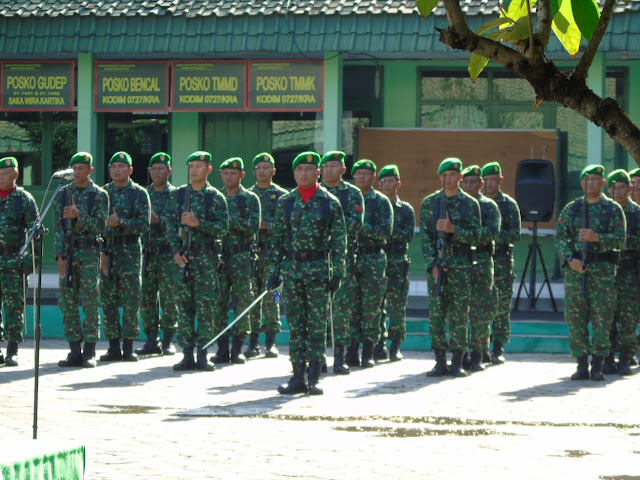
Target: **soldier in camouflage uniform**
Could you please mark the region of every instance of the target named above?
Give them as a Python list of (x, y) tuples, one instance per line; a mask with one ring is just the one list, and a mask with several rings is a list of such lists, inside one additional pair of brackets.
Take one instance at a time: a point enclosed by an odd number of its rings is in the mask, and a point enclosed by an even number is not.
[[(279, 287), (282, 275), (285, 313), (290, 327), (289, 351), (294, 373), (287, 385), (281, 385), (278, 389), (279, 394), (292, 394), (308, 392), (312, 395), (320, 395), (324, 391), (318, 386), (326, 344), (328, 305), (328, 295), (337, 291), (344, 276), (346, 245), (346, 231), (344, 217), (338, 199), (318, 184), (320, 156), (314, 152), (303, 152), (294, 159), (292, 166), (298, 187), (281, 198), (276, 207), (273, 242), (270, 258), (270, 274), (266, 285), (271, 290)], [(305, 371), (308, 363), (308, 385), (305, 379)]]
[(469, 319), (471, 326), (471, 335), (469, 346), (471, 350), (469, 362), (465, 367), (469, 370), (475, 372), (484, 370), (482, 363), (483, 352), (488, 351), (490, 339), (490, 320), (495, 317), (497, 306), (497, 298), (494, 286), (494, 263), (493, 256), (496, 242), (499, 236), (501, 220), (500, 212), (496, 203), (479, 192), (484, 185), (481, 174), (481, 168), (476, 165), (467, 167), (463, 171), (462, 190), (474, 198), (479, 202), (481, 213), (481, 231), (478, 243), (476, 245), (476, 262), (471, 268), (471, 290), (469, 310)]
[(362, 228), (364, 219), (364, 199), (359, 189), (341, 178), (346, 171), (344, 151), (330, 151), (323, 156), (319, 164), (322, 171), (322, 185), (340, 201), (345, 219), (347, 235), (347, 248), (345, 274), (340, 287), (335, 293), (333, 300), (333, 328), (335, 349), (333, 371), (337, 374), (350, 374), (349, 366), (345, 362), (345, 348), (351, 342), (350, 331), (350, 325), (353, 315), (355, 290), (356, 286), (355, 271), (355, 261), (358, 235)]
[[(604, 178), (605, 170), (601, 165), (589, 165), (582, 170), (580, 178), (585, 196), (577, 199), (565, 206), (558, 218), (555, 242), (559, 257), (563, 260), (565, 279), (565, 319), (569, 325), (570, 348), (573, 356), (577, 358), (578, 367), (571, 380), (582, 380), (590, 378), (595, 381), (604, 381), (603, 362), (611, 347), (609, 332), (613, 321), (614, 305), (616, 301), (615, 275), (617, 258), (616, 251), (623, 247), (626, 233), (626, 223), (624, 213), (621, 206), (600, 193), (606, 182)], [(584, 208), (588, 209), (589, 228), (585, 227)], [(582, 276), (586, 274), (586, 289), (582, 295)], [(591, 345), (589, 339), (589, 321), (593, 332)], [(589, 372), (588, 357), (592, 353), (591, 372)], [(586, 250), (586, 258), (583, 264), (583, 254)]]
[[(428, 196), (422, 201), (420, 217), (420, 230), (421, 244), (427, 271), (430, 325), (429, 332), (436, 359), (436, 366), (426, 375), (432, 377), (450, 374), (457, 377), (467, 376), (461, 366), (463, 353), (468, 347), (468, 319), (473, 258), (471, 247), (479, 242), (481, 230), (480, 207), (479, 202), (458, 188), (461, 178), (462, 162), (457, 158), (451, 157), (442, 161), (437, 172), (443, 184), (443, 189)], [(445, 232), (442, 286), (442, 294), (437, 296), (438, 270), (438, 252), (437, 248), (438, 232)], [(453, 352), (450, 370), (447, 368), (446, 355), (447, 347)], [(441, 202), (445, 202), (445, 218), (440, 218)], [(447, 322), (449, 326), (449, 344), (446, 338), (446, 326)]]
[[(630, 361), (638, 354), (637, 328), (640, 321), (640, 297), (638, 293), (638, 285), (640, 281), (640, 206), (629, 198), (632, 190), (629, 174), (622, 169), (611, 172), (607, 179), (607, 184), (609, 196), (622, 207), (626, 218), (627, 227), (625, 244), (620, 255), (620, 261), (615, 280), (617, 300), (610, 337), (612, 346), (609, 354), (605, 359), (603, 373), (618, 373), (622, 375), (631, 375)], [(619, 361), (616, 367), (615, 360), (615, 351), (620, 351)]]
[(31, 257), (26, 255), (22, 260), (18, 254), (25, 241), (27, 230), (32, 226), (38, 215), (36, 203), (31, 194), (15, 184), (19, 175), (18, 162), (15, 157), (0, 158), (0, 306), (4, 308), (5, 330), (0, 321), (0, 341), (5, 335), (8, 341), (6, 360), (0, 355), (0, 363), (4, 363), (10, 367), (18, 366), (18, 345), (23, 341), (24, 275), (27, 266), (33, 265)]
[[(62, 188), (54, 206), (54, 254), (58, 262), (59, 276), (59, 306), (63, 316), (64, 334), (70, 346), (70, 352), (65, 360), (58, 362), (59, 367), (95, 367), (95, 347), (100, 335), (99, 300), (99, 282), (100, 238), (105, 227), (109, 209), (109, 199), (106, 191), (93, 183), (90, 176), (93, 171), (91, 154), (84, 152), (78, 152), (71, 159), (68, 166), (74, 169), (74, 181)], [(84, 324), (80, 321), (79, 302), (84, 312)], [(67, 264), (71, 257), (71, 265)]]
[(632, 199), (635, 203), (640, 204), (640, 168), (637, 168), (630, 171), (629, 172), (630, 179), (632, 184)]
[[(175, 259), (181, 269), (178, 297), (179, 301), (178, 334), (178, 341), (183, 350), (183, 359), (172, 368), (177, 371), (193, 370), (212, 371), (215, 367), (208, 362), (207, 351), (203, 347), (213, 336), (215, 318), (220, 289), (217, 271), (218, 266), (217, 243), (229, 228), (227, 204), (223, 195), (208, 183), (207, 178), (212, 171), (211, 156), (208, 152), (198, 151), (191, 154), (187, 160), (190, 184), (179, 187), (173, 194), (174, 202), (167, 216), (167, 238)], [(194, 358), (193, 350), (197, 347), (197, 362)]]
[[(387, 284), (386, 270), (387, 266), (387, 259), (384, 247), (392, 233), (393, 223), (393, 210), (389, 199), (373, 188), (377, 169), (374, 161), (363, 159), (356, 162), (352, 168), (355, 184), (362, 192), (365, 203), (365, 214), (363, 227), (358, 238), (358, 244), (355, 274), (356, 278), (355, 305), (354, 314), (351, 326), (351, 341), (345, 359), (348, 366), (374, 367), (373, 348), (380, 338), (380, 326), (381, 304)], [(363, 341), (362, 363), (358, 357), (359, 341)]]
[[(227, 202), (229, 218), (229, 229), (222, 239), (222, 267), (220, 271), (220, 292), (215, 321), (215, 332), (220, 332), (228, 326), (230, 296), (235, 316), (239, 315), (253, 302), (253, 290), (252, 279), (255, 267), (256, 240), (261, 218), (260, 201), (257, 195), (243, 187), (240, 182), (245, 175), (243, 161), (239, 156), (225, 160), (220, 167), (220, 174), (224, 187), (222, 192)], [(244, 364), (246, 359), (241, 350), (246, 336), (252, 332), (248, 314), (231, 328), (232, 343), (231, 354), (229, 354), (229, 335), (225, 334), (219, 337), (217, 354), (210, 360), (217, 364), (225, 363)]]
[[(274, 159), (269, 153), (264, 152), (255, 156), (252, 162), (256, 183), (248, 189), (259, 196), (261, 207), (261, 219), (257, 242), (257, 257), (256, 274), (254, 278), (254, 296), (262, 293), (266, 287), (273, 232), (273, 223), (276, 205), (280, 197), (287, 193), (285, 189), (273, 183), (272, 179), (276, 172)], [(276, 334), (281, 333), (280, 306), (268, 296), (250, 311), (251, 321), (251, 332), (249, 348), (244, 352), (247, 358), (260, 355), (259, 332), (265, 332), (265, 358), (276, 358), (279, 353), (275, 345)]]
[[(149, 172), (152, 182), (147, 188), (151, 203), (151, 222), (149, 230), (142, 235), (143, 243), (142, 283), (140, 309), (142, 324), (147, 340), (143, 347), (135, 351), (140, 355), (149, 355), (153, 354), (174, 355), (176, 351), (173, 345), (173, 340), (177, 326), (178, 307), (177, 302), (177, 285), (179, 277), (178, 265), (173, 259), (171, 248), (166, 238), (167, 216), (172, 204), (172, 196), (176, 188), (167, 181), (172, 172), (171, 156), (163, 151), (152, 156), (149, 163)], [(158, 336), (160, 327), (163, 331), (163, 338), (161, 343)]]
[[(400, 343), (405, 339), (406, 331), (406, 313), (410, 283), (408, 277), (411, 260), (407, 254), (409, 244), (413, 239), (415, 232), (415, 215), (413, 207), (407, 202), (402, 201), (397, 193), (401, 185), (399, 168), (395, 165), (387, 165), (381, 169), (378, 175), (382, 193), (389, 198), (393, 208), (393, 227), (392, 234), (385, 248), (388, 263), (387, 270), (388, 282), (385, 297), (389, 312), (389, 337), (391, 341), (389, 352), (390, 362), (399, 361), (403, 358), (400, 349)], [(381, 329), (385, 329), (386, 316), (385, 301), (382, 302)]]
[(487, 363), (498, 364), (504, 363), (504, 345), (510, 341), (510, 317), (514, 280), (515, 280), (513, 251), (514, 245), (520, 239), (521, 231), (521, 217), (519, 208), (515, 200), (501, 191), (500, 187), (504, 180), (500, 166), (496, 161), (484, 165), (482, 169), (482, 175), (485, 187), (485, 195), (497, 204), (500, 212), (501, 218), (500, 232), (496, 243), (494, 261), (494, 286), (497, 297), (497, 310), (492, 322), (493, 349), (490, 358), (487, 351), (483, 353), (483, 361)]
[[(101, 300), (104, 316), (104, 332), (109, 341), (109, 348), (106, 354), (100, 357), (100, 361), (137, 361), (137, 356), (133, 350), (133, 341), (139, 334), (138, 314), (141, 290), (141, 248), (140, 235), (149, 228), (150, 218), (150, 199), (146, 190), (129, 178), (133, 170), (131, 156), (122, 150), (114, 154), (109, 163), (111, 182), (103, 187), (108, 191), (110, 202), (110, 214), (107, 218), (107, 225), (104, 237), (104, 247), (101, 262), (102, 266), (101, 283)], [(119, 320), (119, 306), (123, 307), (122, 326)], [(120, 347), (120, 338), (123, 338), (122, 351)]]

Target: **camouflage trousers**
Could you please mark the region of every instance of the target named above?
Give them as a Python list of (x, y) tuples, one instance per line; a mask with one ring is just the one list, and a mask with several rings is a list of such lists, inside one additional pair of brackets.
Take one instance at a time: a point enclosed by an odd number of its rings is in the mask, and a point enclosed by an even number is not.
[[(100, 340), (99, 294), (99, 252), (97, 248), (76, 250), (71, 268), (71, 287), (65, 287), (64, 276), (59, 277), (59, 307), (63, 316), (64, 335), (68, 342), (84, 341), (94, 343)], [(79, 309), (81, 303), (84, 316), (84, 322), (81, 321)]]
[[(143, 330), (147, 336), (152, 331), (158, 332), (161, 328), (164, 332), (175, 332), (177, 325), (178, 310), (177, 301), (177, 285), (179, 280), (180, 268), (169, 251), (165, 253), (157, 253), (149, 254), (146, 274), (143, 273), (141, 291), (140, 311)], [(162, 310), (162, 316), (159, 315)]]
[(186, 270), (185, 283), (178, 283), (178, 343), (183, 348), (192, 348), (205, 345), (214, 337), (214, 320), (219, 299), (219, 283), (216, 268), (216, 261), (212, 251), (195, 256), (189, 260)]
[[(272, 295), (267, 294), (253, 309), (250, 313), (250, 327), (252, 332), (281, 333), (280, 305), (274, 301)], [(258, 258), (256, 269), (256, 276), (253, 283), (254, 287), (254, 295), (258, 297), (266, 288), (266, 281), (268, 277), (268, 272), (269, 264), (268, 253), (265, 254), (261, 252)]]
[(471, 278), (469, 308), (469, 320), (471, 327), (471, 332), (469, 344), (469, 348), (478, 352), (482, 352), (489, 349), (490, 337), (490, 320), (495, 317), (497, 305), (496, 289), (494, 287), (494, 268), (493, 261), (490, 257), (481, 260), (476, 264), (471, 267)]
[(297, 279), (285, 278), (283, 284), (284, 309), (290, 331), (289, 342), (289, 355), (292, 365), (301, 364), (323, 359), (325, 354), (328, 310), (328, 280), (313, 278), (307, 279)]
[[(471, 267), (451, 269), (443, 273), (441, 297), (436, 295), (437, 284), (430, 268), (427, 273), (429, 308), (429, 333), (433, 350), (438, 349), (456, 351), (466, 351), (468, 347), (468, 321), (471, 278)], [(447, 323), (449, 328), (449, 341), (447, 344), (446, 331)]]
[(359, 255), (356, 262), (356, 285), (354, 299), (355, 307), (350, 334), (352, 340), (362, 341), (369, 340), (376, 344), (380, 338), (380, 325), (381, 303), (387, 284), (386, 269), (387, 263), (386, 254), (383, 252), (374, 254)]
[(617, 271), (616, 275), (615, 284), (617, 295), (617, 300), (611, 334), (612, 351), (628, 352), (635, 356), (638, 351), (638, 344), (637, 329), (640, 322), (640, 300), (638, 290), (638, 272), (635, 266), (630, 267), (620, 266)]
[(514, 260), (512, 255), (497, 255), (494, 259), (494, 282), (497, 299), (497, 310), (491, 326), (493, 340), (501, 342), (503, 344), (509, 343), (511, 330), (510, 321), (510, 317), (513, 294), (513, 286), (515, 279), (515, 275), (513, 272)]
[[(615, 271), (615, 266), (609, 263), (599, 262), (590, 265), (587, 275), (587, 281), (586, 298), (582, 298), (581, 289), (581, 284), (582, 275), (568, 267), (564, 267), (565, 279), (565, 319), (569, 326), (570, 349), (575, 358), (590, 354), (604, 357), (608, 355), (611, 346), (609, 333), (613, 321), (614, 311), (612, 307), (616, 304)], [(589, 342), (589, 322), (591, 322), (592, 330), (592, 340)]]
[(406, 316), (409, 288), (409, 284), (408, 273), (410, 265), (410, 260), (406, 260), (402, 257), (396, 258), (389, 256), (387, 271), (387, 287), (381, 308), (382, 312), (380, 318), (381, 338), (387, 338), (386, 320), (387, 314), (387, 308), (389, 313), (389, 322), (388, 337), (392, 339), (396, 338), (401, 341), (405, 341), (406, 331)]
[(24, 319), (23, 315), (24, 309), (25, 287), (25, 283), (22, 267), (16, 268), (8, 268), (0, 270), (0, 304), (4, 309), (4, 321), (5, 323), (4, 334), (2, 330), (2, 323), (0, 320), (0, 340), (3, 336), (7, 341), (20, 343), (23, 342), (23, 337)]
[[(236, 318), (254, 301), (252, 286), (250, 252), (241, 252), (228, 257), (224, 257), (224, 263), (220, 271), (219, 282), (220, 293), (215, 318), (215, 333), (217, 334), (228, 326), (229, 318), (229, 309), (230, 301)], [(237, 337), (244, 339), (251, 331), (250, 318), (248, 313), (228, 331), (230, 336)]]
[[(136, 339), (139, 334), (139, 321), (138, 316), (141, 286), (141, 260), (140, 247), (135, 245), (125, 247), (116, 246), (113, 251), (114, 258), (112, 270), (112, 277), (110, 281), (101, 269), (100, 278), (100, 296), (104, 317), (104, 332), (107, 339)], [(121, 305), (123, 310), (121, 326), (119, 309)]]
[(332, 305), (334, 341), (335, 345), (347, 346), (351, 342), (350, 330), (354, 307), (354, 301), (356, 289), (356, 278), (354, 274), (354, 261), (347, 260), (348, 264), (340, 288), (333, 294)]

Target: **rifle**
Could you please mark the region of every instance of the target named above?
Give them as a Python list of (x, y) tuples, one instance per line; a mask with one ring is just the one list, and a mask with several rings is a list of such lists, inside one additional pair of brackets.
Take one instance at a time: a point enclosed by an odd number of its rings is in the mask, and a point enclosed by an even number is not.
[[(444, 270), (444, 266), (446, 243), (446, 232), (442, 231), (438, 231), (437, 234), (436, 246), (437, 256), (435, 266), (436, 264), (438, 275), (436, 289), (436, 296), (442, 296), (442, 281)], [(442, 199), (441, 200), (438, 219), (446, 219), (446, 204), (445, 185), (445, 181), (443, 177)]]
[[(187, 257), (191, 254), (191, 230), (189, 226), (181, 223), (178, 234), (181, 239), (181, 246), (180, 255)], [(190, 193), (191, 187), (189, 167), (188, 165), (187, 183), (185, 190), (184, 202), (182, 212), (186, 213), (190, 211)], [(186, 283), (187, 275), (187, 265), (186, 264), (181, 268), (180, 279), (180, 283)]]
[[(65, 218), (63, 223), (64, 233), (63, 241), (66, 260), (66, 264), (64, 282), (64, 286), (68, 288), (72, 286), (72, 266), (74, 254), (73, 245), (73, 220), (70, 218)], [(65, 192), (65, 206), (72, 206), (72, 196), (68, 188)]]
[[(113, 262), (114, 253), (113, 255), (114, 239), (114, 232), (112, 227), (106, 226), (106, 234), (107, 240), (103, 252), (108, 256), (107, 269), (107, 280), (112, 280)], [(114, 209), (113, 209), (115, 214), (115, 207)]]
[[(587, 279), (587, 275), (586, 271), (588, 264), (588, 242), (584, 241), (581, 244), (582, 266), (583, 269), (582, 278), (581, 292), (582, 298), (586, 298)], [(589, 223), (588, 203), (585, 195), (584, 201), (583, 218), (583, 229), (590, 229)]]
[[(151, 226), (150, 224), (145, 236), (143, 236), (142, 240), (143, 246), (142, 269), (142, 275), (145, 279), (148, 275), (148, 270), (149, 252), (151, 240)], [(150, 168), (147, 168), (147, 190), (149, 190), (150, 182)]]

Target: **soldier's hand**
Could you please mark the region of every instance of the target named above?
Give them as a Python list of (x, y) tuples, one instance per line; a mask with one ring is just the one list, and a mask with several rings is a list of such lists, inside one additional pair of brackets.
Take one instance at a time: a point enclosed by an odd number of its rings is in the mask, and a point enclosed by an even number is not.
[(181, 223), (187, 225), (191, 227), (197, 227), (200, 223), (200, 222), (194, 214), (192, 210), (188, 212), (183, 212), (181, 216)]
[(437, 221), (436, 228), (437, 231), (443, 231), (447, 233), (453, 233), (455, 232), (455, 228), (453, 224), (451, 222), (449, 218), (447, 212), (447, 215), (445, 219), (440, 219)]
[(584, 228), (579, 230), (579, 237), (580, 241), (593, 242), (599, 242), (599, 236), (591, 229), (584, 229)]
[(154, 212), (156, 211), (151, 210), (151, 216), (150, 220), (152, 224), (160, 224), (161, 222), (161, 218)]
[(282, 283), (279, 277), (279, 276), (274, 274), (269, 277), (267, 281), (266, 285), (269, 290), (274, 290), (278, 288), (281, 284)]
[(66, 271), (66, 267), (67, 261), (65, 257), (59, 256), (58, 255), (57, 259), (59, 274), (60, 278), (64, 278)]
[(188, 258), (180, 253), (181, 252), (179, 252), (174, 255), (175, 262), (176, 261), (182, 269), (188, 262)]
[(437, 266), (433, 266), (432, 269), (432, 274), (436, 283), (438, 280), (438, 268)]
[(75, 204), (75, 200), (73, 198), (72, 201), (72, 205), (70, 206), (65, 206), (63, 210), (63, 218), (68, 219), (75, 219), (79, 217), (79, 210)]
[(265, 220), (261, 220), (260, 227), (258, 228), (263, 229), (268, 229), (268, 225), (263, 221)]
[(582, 263), (582, 261), (575, 258), (568, 262), (568, 263), (571, 269), (572, 269), (578, 273), (582, 274), (584, 271)]
[(118, 227), (119, 225), (119, 218), (117, 214), (113, 208), (113, 213), (107, 217), (107, 226), (114, 228)]
[(102, 253), (101, 252), (100, 259), (100, 266), (102, 271), (105, 276), (108, 274), (108, 258), (106, 254)]

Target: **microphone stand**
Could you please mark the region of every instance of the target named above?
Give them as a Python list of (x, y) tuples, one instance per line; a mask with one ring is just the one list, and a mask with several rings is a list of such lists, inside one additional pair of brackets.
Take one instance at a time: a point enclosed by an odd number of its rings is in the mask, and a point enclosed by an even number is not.
[(29, 246), (32, 240), (36, 241), (37, 245), (38, 273), (36, 295), (36, 325), (34, 329), (34, 396), (33, 419), (33, 440), (37, 439), (38, 398), (39, 378), (39, 356), (41, 333), (41, 295), (42, 273), (43, 243), (43, 236), (48, 233), (48, 229), (43, 225), (43, 221), (48, 211), (61, 189), (64, 181), (67, 177), (61, 177), (58, 185), (45, 208), (36, 219), (33, 225), (28, 232), (27, 239), (25, 243), (19, 252), (21, 258)]

